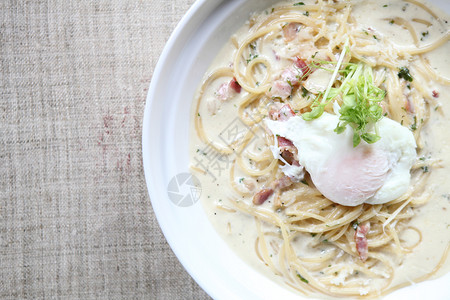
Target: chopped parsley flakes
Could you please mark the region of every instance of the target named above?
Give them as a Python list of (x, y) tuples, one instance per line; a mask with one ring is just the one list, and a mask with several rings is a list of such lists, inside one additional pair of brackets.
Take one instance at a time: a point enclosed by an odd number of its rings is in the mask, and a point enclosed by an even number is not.
[(401, 78), (405, 79), (407, 81), (411, 82), (413, 81), (413, 77), (412, 77), (408, 68), (406, 67), (401, 67), (400, 69), (399, 67), (398, 77)]
[(297, 277), (299, 277), (301, 281), (307, 283), (308, 285), (309, 281), (305, 278), (304, 278), (301, 274), (297, 272)]

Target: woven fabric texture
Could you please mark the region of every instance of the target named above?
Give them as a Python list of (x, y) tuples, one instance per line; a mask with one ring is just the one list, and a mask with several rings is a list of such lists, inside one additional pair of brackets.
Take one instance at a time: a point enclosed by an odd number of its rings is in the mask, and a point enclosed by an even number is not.
[(173, 254), (160, 230), (150, 204), (142, 168), (141, 127), (146, 94), (156, 63), (168, 37), (194, 0), (27, 1), (6, 1), (0, 1), (0, 109), (1, 127), (0, 150), (0, 299), (28, 298), (100, 299), (210, 299), (185, 271)]

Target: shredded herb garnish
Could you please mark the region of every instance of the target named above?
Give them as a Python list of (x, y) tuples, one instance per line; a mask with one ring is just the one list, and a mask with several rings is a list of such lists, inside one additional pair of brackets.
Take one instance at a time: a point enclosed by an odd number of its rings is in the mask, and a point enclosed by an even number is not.
[(413, 118), (414, 122), (411, 126), (411, 130), (414, 131), (417, 129), (417, 119), (415, 115)]
[(296, 2), (298, 3), (294, 3), (293, 6), (298, 6), (305, 5), (304, 2)]
[[(323, 95), (319, 95), (311, 106), (311, 111), (306, 113), (302, 114), (303, 120), (310, 121), (319, 117), (323, 114), (325, 106), (337, 95), (341, 95), (343, 100), (343, 104), (340, 110), (340, 120), (335, 129), (336, 134), (343, 133), (348, 125), (353, 129), (353, 146), (356, 147), (363, 140), (370, 144), (374, 143), (380, 139), (377, 130), (376, 122), (382, 118), (383, 114), (381, 106), (378, 104), (385, 98), (385, 91), (374, 85), (372, 68), (364, 63), (349, 63), (344, 70), (339, 70), (348, 47), (348, 40), (341, 54), (335, 70), (327, 89)], [(332, 88), (337, 72), (341, 72), (344, 78), (339, 88)], [(321, 101), (318, 100), (322, 97)], [(375, 132), (372, 132), (373, 128)]]
[(249, 58), (246, 60), (247, 64), (254, 59), (258, 57), (258, 54), (250, 54)]
[(301, 275), (301, 274), (297, 272), (297, 276), (301, 279), (300, 280), (308, 284), (310, 282), (305, 278)]
[(398, 77), (401, 78), (402, 78), (410, 82), (414, 81), (413, 80), (413, 78), (410, 74), (410, 72), (408, 68), (406, 67), (401, 67), (400, 69), (399, 67)]
[[(340, 121), (334, 131), (339, 134), (344, 132), (347, 125), (353, 128), (353, 146), (356, 147), (362, 139), (370, 144), (374, 143), (380, 139), (380, 137), (377, 132), (376, 122), (382, 118), (382, 109), (379, 104), (384, 98), (386, 92), (374, 85), (373, 81), (372, 68), (362, 63), (348, 65), (346, 69), (346, 77), (338, 91), (343, 95), (343, 104), (339, 112), (341, 115), (339, 119)], [(368, 132), (368, 125), (374, 125), (375, 133)]]
[(302, 118), (306, 121), (310, 121), (319, 117), (323, 114), (325, 106), (334, 98), (337, 94), (333, 92), (332, 86), (336, 78), (338, 72), (346, 53), (348, 47), (349, 39), (345, 43), (344, 47), (340, 55), (340, 57), (327, 88), (323, 96), (321, 101), (318, 101), (321, 95), (320, 93), (311, 106), (311, 111), (306, 113), (302, 114)]

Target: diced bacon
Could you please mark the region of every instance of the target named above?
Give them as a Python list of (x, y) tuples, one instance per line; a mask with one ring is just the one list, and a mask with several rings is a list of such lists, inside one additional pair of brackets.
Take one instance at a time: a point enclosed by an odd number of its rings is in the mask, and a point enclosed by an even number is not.
[(288, 24), (283, 27), (283, 33), (285, 41), (289, 42), (295, 39), (299, 30), (301, 24), (293, 22)]
[(261, 205), (262, 204), (273, 194), (274, 190), (271, 188), (264, 188), (255, 194), (253, 198), (253, 204), (257, 205)]
[(285, 104), (287, 105), (282, 106), (279, 111), (278, 114), (278, 120), (283, 121), (285, 121), (294, 116), (295, 116), (295, 112), (292, 109), (289, 104)]
[(281, 79), (289, 83), (290, 83), (291, 86), (295, 86), (299, 84), (299, 78), (302, 77), (302, 73), (298, 68), (290, 67), (282, 71), (281, 75)]
[(272, 182), (270, 186), (275, 190), (275, 193), (273, 203), (274, 207), (279, 208), (284, 204), (281, 200), (280, 196), (281, 192), (281, 190), (290, 186), (294, 183), (290, 177), (285, 175), (283, 175), (283, 176), (279, 178)]
[[(286, 162), (291, 165), (300, 166), (297, 158), (298, 152), (297, 148), (294, 145), (290, 140), (285, 138), (281, 136), (277, 136), (277, 142), (280, 149), (281, 155)], [(292, 109), (289, 104), (284, 104), (280, 109), (272, 108), (269, 112), (269, 116), (272, 120), (285, 121), (294, 116), (295, 116), (295, 112)]]
[(439, 92), (438, 92), (435, 90), (432, 91), (432, 95), (434, 98), (438, 98), (439, 96)]
[(235, 77), (233, 77), (229, 84), (230, 86), (236, 93), (240, 93), (241, 91), (241, 87), (239, 83), (237, 81)]
[(416, 112), (415, 111), (414, 106), (410, 99), (408, 97), (405, 102), (406, 102), (405, 104), (405, 108), (407, 112), (412, 113)]
[(276, 120), (285, 121), (289, 119), (291, 117), (296, 115), (288, 103), (278, 108), (276, 106), (272, 107), (271, 108), (269, 111), (269, 118), (272, 120)]
[(264, 188), (262, 189), (254, 195), (253, 200), (253, 204), (257, 205), (261, 205), (262, 204), (275, 192), (279, 194), (280, 190), (286, 188), (290, 186), (294, 183), (289, 177), (284, 175), (271, 183), (269, 188)]
[(279, 110), (273, 107), (269, 110), (268, 115), (271, 120), (278, 120), (279, 116)]
[(288, 176), (285, 175), (280, 178), (274, 181), (271, 185), (272, 188), (275, 189), (283, 189), (292, 185), (293, 183), (293, 182), (289, 176)]
[[(300, 165), (298, 161), (297, 154), (298, 156), (298, 150), (290, 140), (285, 138), (281, 136), (277, 136), (277, 142), (280, 149), (281, 155), (286, 162), (291, 165), (298, 166)], [(295, 112), (292, 109), (289, 104), (285, 104), (278, 110), (273, 106), (269, 112), (269, 116), (271, 120), (285, 121), (294, 116), (295, 116)]]
[(284, 148), (286, 148), (295, 147), (291, 140), (285, 138), (281, 136), (277, 136), (278, 144), (279, 147), (283, 149)]
[(289, 97), (292, 93), (293, 88), (298, 86), (300, 83), (300, 79), (305, 80), (310, 72), (310, 68), (306, 65), (305, 61), (297, 57), (292, 66), (288, 67), (281, 72), (277, 80), (275, 80), (273, 84), (268, 93), (268, 97), (283, 99)]
[(290, 96), (292, 91), (292, 87), (291, 86), (287, 81), (281, 80), (276, 80), (272, 86), (269, 92), (269, 97), (276, 98), (284, 99)]
[(367, 260), (368, 256), (368, 246), (367, 235), (370, 229), (370, 224), (369, 222), (365, 222), (365, 223), (358, 225), (357, 229), (356, 229), (354, 238), (355, 240), (356, 245), (356, 249), (359, 255), (360, 259), (364, 262)]
[(216, 93), (217, 96), (219, 100), (225, 101), (231, 98), (234, 94), (242, 92), (241, 91), (241, 87), (234, 77), (229, 81), (231, 82), (221, 84), (218, 89)]
[(297, 159), (297, 151), (294, 152), (294, 151), (285, 150), (280, 153), (281, 157), (290, 165), (296, 166), (300, 166), (299, 162)]
[(298, 154), (298, 150), (290, 140), (280, 136), (277, 136), (278, 146), (280, 149), (281, 155), (286, 162), (291, 165), (299, 166), (299, 163), (297, 158)]
[(299, 57), (296, 57), (296, 59), (294, 63), (296, 67), (300, 69), (302, 73), (302, 78), (305, 79), (312, 71), (304, 60)]
[(219, 99), (223, 101), (224, 101), (228, 100), (231, 96), (231, 91), (228, 83), (224, 83), (220, 85), (218, 90), (217, 90), (216, 94), (218, 98)]

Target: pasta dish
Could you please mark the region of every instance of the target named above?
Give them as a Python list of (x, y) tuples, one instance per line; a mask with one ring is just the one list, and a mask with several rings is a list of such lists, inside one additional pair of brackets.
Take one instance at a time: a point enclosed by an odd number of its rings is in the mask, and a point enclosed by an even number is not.
[(191, 151), (191, 170), (200, 178), (204, 191), (202, 199), (209, 217), (233, 249), (259, 269), (301, 294), (310, 296), (371, 298), (380, 297), (402, 287), (442, 275), (450, 270), (448, 257), (450, 246), (450, 198), (444, 184), (448, 160), (446, 156), (446, 114), (450, 83), (450, 32), (446, 17), (417, 0), (375, 1), (317, 1), (313, 2), (285, 1), (252, 14), (247, 22), (231, 37), (205, 75), (194, 100)]

